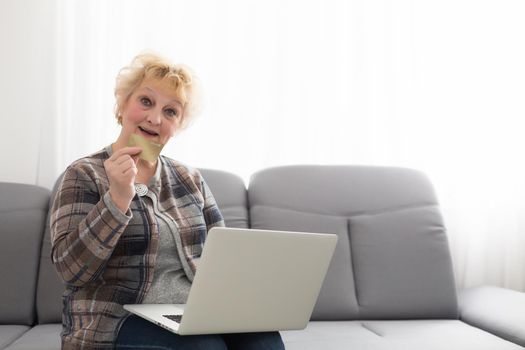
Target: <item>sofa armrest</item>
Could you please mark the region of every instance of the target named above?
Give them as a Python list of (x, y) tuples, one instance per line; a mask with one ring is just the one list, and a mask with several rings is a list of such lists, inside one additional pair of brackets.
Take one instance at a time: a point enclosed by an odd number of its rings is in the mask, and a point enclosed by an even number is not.
[(525, 347), (525, 293), (503, 288), (488, 286), (477, 287), (469, 288), (459, 292), (459, 297), (460, 319), (466, 323), (489, 332), (502, 338)]

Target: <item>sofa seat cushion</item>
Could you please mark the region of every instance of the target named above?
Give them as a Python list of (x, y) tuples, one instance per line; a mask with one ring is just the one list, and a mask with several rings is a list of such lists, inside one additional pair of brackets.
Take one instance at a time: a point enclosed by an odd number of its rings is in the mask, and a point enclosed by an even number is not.
[(4, 349), (8, 345), (14, 341), (21, 336), (30, 329), (30, 327), (21, 325), (0, 325), (0, 349)]
[(57, 350), (61, 348), (61, 340), (60, 335), (62, 328), (62, 324), (45, 324), (41, 325), (38, 325), (32, 328), (24, 334), (4, 350), (25, 350), (29, 349), (50, 350)]
[(304, 331), (287, 331), (281, 332), (287, 350), (312, 350), (316, 349), (331, 350), (365, 349), (382, 350), (479, 350), (516, 350), (524, 348), (457, 320), (407, 320), (399, 321), (312, 321)]

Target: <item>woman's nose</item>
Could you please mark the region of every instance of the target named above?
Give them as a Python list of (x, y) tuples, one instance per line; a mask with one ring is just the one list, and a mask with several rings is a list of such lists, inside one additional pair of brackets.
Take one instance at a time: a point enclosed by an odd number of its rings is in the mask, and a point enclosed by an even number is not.
[(151, 110), (147, 117), (147, 121), (153, 125), (157, 125), (160, 124), (162, 118), (161, 111), (153, 110)]

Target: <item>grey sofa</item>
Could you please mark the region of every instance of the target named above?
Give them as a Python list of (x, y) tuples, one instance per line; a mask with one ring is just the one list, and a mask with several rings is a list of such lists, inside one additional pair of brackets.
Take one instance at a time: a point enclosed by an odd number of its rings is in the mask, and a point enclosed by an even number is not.
[[(465, 349), (522, 349), (525, 345), (525, 294), (495, 287), (479, 287), (457, 292), (455, 284), (446, 233), (431, 184), (422, 173), (409, 169), (382, 167), (345, 166), (291, 166), (266, 169), (254, 174), (247, 189), (241, 179), (233, 174), (214, 170), (201, 170), (214, 193), (228, 226), (335, 233), (339, 235), (338, 244), (310, 322), (306, 330), (281, 332), (288, 350), (323, 349), (437, 349), (442, 350)], [(61, 295), (63, 288), (51, 264), (49, 231), (47, 215), (51, 194), (48, 190), (30, 185), (0, 183), (0, 349), (60, 349)]]

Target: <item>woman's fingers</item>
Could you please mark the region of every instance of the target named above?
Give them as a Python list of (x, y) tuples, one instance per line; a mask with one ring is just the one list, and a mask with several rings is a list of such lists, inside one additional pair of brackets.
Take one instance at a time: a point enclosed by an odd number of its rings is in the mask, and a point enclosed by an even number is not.
[(135, 162), (134, 161), (131, 157), (127, 156), (123, 157), (121, 157), (125, 159), (120, 159), (120, 158), (116, 161), (114, 163), (115, 168), (120, 169), (124, 169), (122, 170), (135, 166)]
[(108, 160), (115, 163), (115, 164), (119, 165), (131, 159), (135, 162), (138, 158), (138, 154), (143, 150), (139, 147), (126, 147), (124, 148), (119, 150), (114, 153)]
[(130, 175), (134, 178), (138, 171), (135, 161), (129, 156), (122, 156), (122, 157), (112, 161), (108, 161), (105, 165), (106, 170), (110, 179), (115, 181), (122, 182), (120, 181), (128, 182), (133, 179), (129, 179), (128, 176), (122, 176), (125, 175)]
[(138, 159), (138, 154), (143, 150), (139, 147), (126, 147), (116, 151), (108, 160), (110, 163), (109, 167), (114, 167), (117, 169), (117, 173), (123, 173), (130, 168), (135, 167)]
[(108, 175), (109, 185), (109, 190), (111, 197), (122, 212), (125, 212), (129, 208), (129, 204), (135, 194), (134, 183), (138, 170), (135, 161), (135, 159), (142, 150), (140, 147), (125, 147), (113, 153), (111, 157), (104, 162), (104, 166)]
[(137, 171), (137, 169), (135, 163), (132, 159), (129, 159), (120, 166), (119, 169), (124, 175), (131, 174), (136, 175)]
[(131, 157), (135, 156), (141, 153), (142, 152), (142, 148), (138, 147), (126, 147), (122, 148), (113, 153), (112, 156), (108, 159), (116, 159), (124, 155), (127, 155)]

